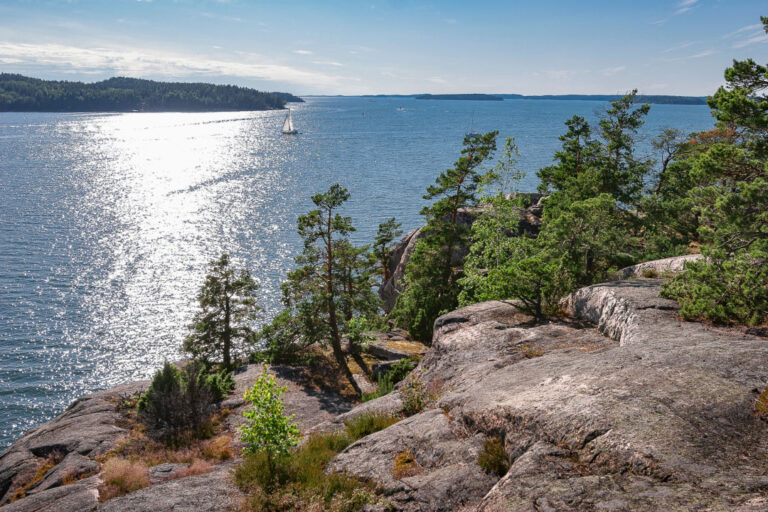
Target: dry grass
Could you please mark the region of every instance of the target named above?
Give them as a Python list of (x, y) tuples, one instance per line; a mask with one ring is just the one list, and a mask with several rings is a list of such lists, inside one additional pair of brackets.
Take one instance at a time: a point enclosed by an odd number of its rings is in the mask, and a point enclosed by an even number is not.
[(180, 469), (171, 475), (170, 480), (208, 473), (212, 471), (212, 465), (208, 462), (202, 459), (195, 459), (188, 467)]
[(415, 356), (421, 356), (427, 351), (427, 347), (423, 344), (419, 342), (413, 341), (398, 341), (388, 340), (383, 343), (386, 347), (402, 351), (410, 355)]
[(102, 502), (140, 489), (149, 486), (149, 474), (147, 465), (140, 461), (132, 461), (122, 458), (114, 457), (105, 462), (102, 473), (102, 478), (103, 482), (99, 487), (99, 501)]
[(401, 479), (406, 477), (413, 476), (421, 472), (421, 468), (415, 460), (413, 453), (410, 451), (404, 451), (395, 456), (392, 471), (392, 476), (396, 479)]
[(761, 418), (768, 419), (768, 388), (765, 388), (758, 396), (755, 406), (755, 412), (757, 416)]
[(222, 435), (218, 437), (202, 443), (202, 453), (205, 459), (213, 461), (222, 461), (234, 458), (234, 454), (232, 446), (232, 438), (228, 435)]

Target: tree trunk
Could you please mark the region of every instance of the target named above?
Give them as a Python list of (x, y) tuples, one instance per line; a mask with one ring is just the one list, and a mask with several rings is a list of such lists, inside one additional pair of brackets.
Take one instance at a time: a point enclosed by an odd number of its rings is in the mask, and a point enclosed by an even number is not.
[(226, 294), (225, 301), (225, 316), (224, 321), (223, 344), (223, 361), (224, 369), (227, 373), (232, 370), (231, 350), (231, 310), (230, 297)]

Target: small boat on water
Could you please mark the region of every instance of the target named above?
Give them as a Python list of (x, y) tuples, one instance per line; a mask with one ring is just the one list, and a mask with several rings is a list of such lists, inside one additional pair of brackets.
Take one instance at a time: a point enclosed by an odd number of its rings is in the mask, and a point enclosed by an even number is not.
[(294, 126), (292, 120), (292, 115), (291, 110), (289, 107), (288, 112), (282, 128), (282, 134), (291, 135), (300, 133)]

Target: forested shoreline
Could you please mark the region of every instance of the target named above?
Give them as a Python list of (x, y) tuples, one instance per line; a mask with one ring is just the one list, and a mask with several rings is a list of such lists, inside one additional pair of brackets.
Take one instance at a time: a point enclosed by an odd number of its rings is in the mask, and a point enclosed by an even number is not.
[(300, 98), (288, 93), (276, 92), (264, 92), (239, 86), (198, 83), (164, 82), (123, 77), (114, 77), (103, 81), (91, 83), (43, 80), (16, 74), (0, 73), (0, 112), (32, 112), (36, 111), (57, 112), (157, 112), (180, 111), (196, 112), (207, 111), (238, 111), (283, 109), (287, 102), (303, 102)]

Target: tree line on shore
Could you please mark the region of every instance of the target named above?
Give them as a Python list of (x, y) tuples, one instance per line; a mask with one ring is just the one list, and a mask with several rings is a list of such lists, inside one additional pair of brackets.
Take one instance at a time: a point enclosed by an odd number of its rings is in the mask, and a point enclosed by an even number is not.
[(196, 83), (163, 82), (123, 77), (116, 77), (93, 83), (42, 80), (15, 74), (0, 73), (0, 111), (96, 112), (101, 111), (115, 111), (119, 112), (142, 111), (154, 112), (171, 111), (238, 111), (283, 109), (286, 102), (300, 102), (304, 100), (287, 93), (270, 93), (237, 86)]

